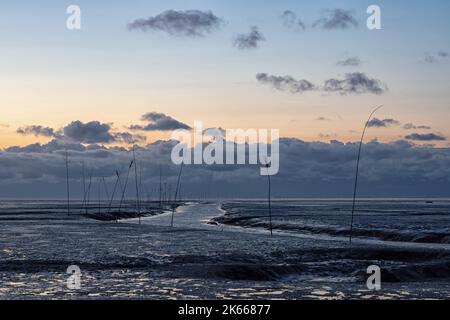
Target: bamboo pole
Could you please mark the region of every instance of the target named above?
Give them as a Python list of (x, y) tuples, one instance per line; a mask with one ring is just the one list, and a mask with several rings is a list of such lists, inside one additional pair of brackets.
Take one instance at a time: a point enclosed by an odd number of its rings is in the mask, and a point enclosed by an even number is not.
[(68, 152), (66, 147), (65, 152), (65, 156), (66, 174), (66, 180), (67, 198), (67, 213), (69, 217), (70, 215), (70, 198), (69, 179), (69, 165)]
[(160, 207), (162, 207), (162, 169), (160, 164), (160, 168), (159, 183), (159, 197)]
[(85, 210), (86, 202), (86, 186), (85, 169), (85, 164), (83, 160), (82, 164), (82, 168), (83, 182), (83, 207)]
[(98, 212), (100, 215), (101, 211), (101, 180), (99, 177), (98, 182)]
[(89, 181), (87, 193), (87, 200), (85, 208), (85, 213), (88, 214), (88, 208), (90, 201), (90, 194), (92, 182), (93, 170), (92, 168), (91, 171), (89, 178)]
[(184, 164), (182, 161), (180, 169), (178, 176), (177, 183), (174, 200), (174, 204), (172, 206), (171, 226), (172, 228), (174, 225), (174, 215), (176, 204), (177, 199), (179, 191), (180, 183), (181, 176)]
[(122, 195), (121, 200), (119, 206), (119, 211), (121, 210), (125, 196), (125, 194), (128, 182), (131, 169), (134, 163), (134, 161), (131, 161), (131, 162), (128, 169), (127, 175), (124, 186), (122, 190)]
[(103, 176), (102, 178), (103, 184), (105, 189), (106, 199), (109, 199), (109, 193), (105, 178)]
[(352, 244), (352, 236), (353, 228), (354, 216), (356, 201), (357, 189), (358, 183), (359, 167), (362, 148), (362, 146), (365, 134), (368, 126), (373, 116), (379, 109), (383, 107), (384, 106), (379, 106), (373, 110), (368, 119), (363, 130), (361, 138), (359, 145), (357, 160), (356, 171), (354, 185), (354, 189), (352, 205), (351, 220), (349, 236), (349, 243)]
[(119, 173), (116, 169), (116, 174), (117, 178), (114, 186), (112, 195), (110, 199), (108, 210), (108, 215), (111, 211), (112, 203), (114, 198), (117, 187), (118, 184), (120, 179)]
[(133, 159), (134, 163), (135, 179), (136, 197), (136, 201), (138, 214), (139, 220), (139, 226), (141, 223), (140, 205), (139, 198), (139, 189), (138, 182), (139, 184), (138, 178), (137, 167), (137, 163), (135, 155), (135, 148), (133, 145)]
[(269, 216), (269, 220), (270, 224), (269, 229), (270, 227), (270, 233), (272, 237), (273, 235), (272, 217), (271, 204), (271, 181), (269, 171), (269, 164), (266, 158), (266, 164), (268, 181), (268, 200)]

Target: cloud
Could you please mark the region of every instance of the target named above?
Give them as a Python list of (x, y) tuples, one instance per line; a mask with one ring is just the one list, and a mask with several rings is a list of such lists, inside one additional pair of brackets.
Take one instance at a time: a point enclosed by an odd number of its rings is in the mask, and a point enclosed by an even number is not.
[(209, 11), (191, 10), (183, 11), (167, 10), (156, 16), (145, 19), (139, 19), (134, 21), (128, 25), (128, 30), (135, 30), (148, 31), (146, 30), (161, 31), (176, 36), (201, 37), (215, 30), (220, 28), (224, 21)]
[(315, 86), (310, 82), (306, 80), (297, 80), (290, 76), (278, 76), (270, 75), (266, 73), (258, 73), (256, 76), (257, 81), (263, 84), (271, 86), (276, 89), (280, 91), (285, 91), (293, 93), (302, 93), (308, 91), (315, 90)]
[(438, 63), (438, 59), (434, 56), (430, 54), (425, 54), (424, 59), (425, 62), (431, 64), (433, 64)]
[(39, 136), (48, 137), (55, 137), (56, 135), (54, 129), (49, 127), (44, 127), (40, 125), (30, 125), (32, 126), (28, 126), (22, 127), (17, 129), (16, 132), (22, 135), (33, 135), (37, 137)]
[(237, 36), (234, 40), (234, 46), (239, 49), (242, 50), (250, 49), (254, 49), (258, 48), (259, 42), (264, 41), (265, 41), (265, 38), (263, 34), (259, 31), (257, 27), (252, 27), (249, 33), (245, 34), (241, 34)]
[(214, 128), (208, 128), (203, 131), (203, 135), (206, 136), (214, 137), (219, 136), (225, 137), (226, 135), (226, 129), (225, 129), (221, 127), (218, 127)]
[(338, 29), (342, 30), (347, 29), (354, 27), (355, 29), (358, 25), (358, 22), (354, 16), (352, 11), (348, 10), (340, 9), (335, 9), (331, 10), (325, 10), (324, 15), (317, 20), (313, 23), (313, 27), (319, 27), (326, 30), (333, 30)]
[(281, 16), (284, 26), (291, 28), (295, 30), (303, 30), (303, 32), (306, 28), (306, 25), (299, 19), (295, 13), (289, 10), (285, 10)]
[(320, 139), (333, 139), (337, 138), (337, 134), (333, 133), (319, 133), (319, 135), (318, 135)]
[(6, 152), (15, 153), (51, 153), (67, 149), (68, 150), (82, 152), (87, 150), (86, 146), (78, 143), (70, 143), (64, 142), (58, 139), (54, 139), (46, 144), (35, 143), (23, 147), (15, 146), (9, 147), (5, 149)]
[(403, 126), (403, 129), (408, 130), (420, 130), (418, 129), (428, 130), (433, 129), (429, 126), (421, 125), (418, 126), (412, 123), (408, 123)]
[(440, 62), (441, 59), (444, 59), (448, 57), (449, 55), (449, 53), (441, 50), (442, 51), (437, 52), (437, 54), (431, 53), (425, 53), (424, 58), (423, 57), (424, 62), (431, 64), (435, 64)]
[(339, 66), (360, 66), (361, 64), (361, 60), (357, 57), (350, 57), (348, 58), (337, 62), (338, 67)]
[(424, 134), (415, 133), (405, 136), (405, 139), (409, 140), (418, 141), (444, 141), (448, 140), (443, 136), (438, 134), (432, 133)]
[[(113, 187), (115, 180), (115, 170), (125, 173), (132, 158), (131, 150), (123, 148), (75, 144), (66, 145), (54, 140), (46, 144), (35, 144), (23, 147), (12, 147), (0, 152), (0, 191), (3, 197), (21, 195), (25, 197), (42, 196), (49, 198), (65, 198), (65, 174), (64, 151), (66, 147), (69, 152), (69, 174), (74, 198), (81, 196), (82, 162), (93, 172), (93, 179), (105, 177), (107, 184)], [(444, 195), (450, 186), (450, 148), (436, 148), (429, 146), (417, 146), (406, 141), (386, 143), (371, 141), (363, 145), (360, 172), (361, 183), (359, 191), (360, 196), (383, 196), (400, 197), (405, 196)], [(290, 196), (295, 197), (352, 197), (356, 159), (359, 144), (355, 142), (345, 143), (334, 140), (329, 143), (315, 142), (307, 142), (292, 138), (281, 138), (280, 143), (280, 173), (272, 179), (274, 197)], [(259, 165), (231, 165), (215, 166), (199, 165), (185, 167), (182, 178), (182, 193), (184, 199), (189, 191), (194, 196), (215, 190), (215, 196), (230, 197), (242, 196), (265, 197), (267, 189), (266, 178), (259, 176)], [(175, 141), (159, 141), (143, 147), (137, 147), (136, 152), (142, 171), (142, 186), (151, 190), (159, 187), (159, 168), (162, 167), (164, 182), (175, 186), (179, 168), (171, 163), (170, 156)], [(133, 192), (132, 188), (128, 188), (129, 196)]]
[(111, 132), (111, 125), (97, 121), (93, 121), (86, 123), (79, 121), (74, 121), (62, 129), (65, 137), (70, 139), (73, 141), (81, 143), (111, 143), (116, 141), (115, 137)]
[(33, 125), (22, 127), (16, 130), (17, 133), (23, 135), (33, 135), (37, 137), (41, 136), (55, 138), (53, 144), (57, 142), (67, 146), (73, 143), (95, 144), (100, 143), (108, 144), (113, 143), (120, 143), (129, 144), (142, 143), (146, 141), (146, 137), (144, 136), (127, 132), (114, 132), (111, 125), (97, 121), (93, 121), (86, 123), (79, 121), (73, 121), (62, 129), (56, 130), (50, 127), (45, 127), (38, 125)]
[(368, 127), (373, 127), (378, 128), (395, 126), (400, 125), (400, 122), (391, 118), (389, 119), (385, 119), (381, 120), (377, 118), (374, 118), (368, 122)]
[(145, 136), (136, 134), (132, 134), (128, 132), (120, 132), (118, 133), (114, 133), (114, 137), (117, 142), (121, 142), (123, 143), (132, 145), (133, 144), (142, 143), (146, 141), (147, 139)]
[(388, 90), (386, 85), (379, 80), (370, 78), (363, 73), (356, 72), (354, 73), (349, 73), (345, 75), (344, 79), (329, 79), (325, 81), (323, 86), (319, 87), (307, 80), (297, 80), (290, 76), (280, 76), (270, 75), (266, 73), (260, 73), (256, 75), (257, 81), (262, 84), (269, 85), (278, 90), (281, 91), (293, 93), (302, 93), (308, 91), (318, 91), (338, 93), (342, 95), (349, 94), (362, 94), (366, 93), (381, 94)]
[(190, 130), (191, 127), (169, 116), (162, 113), (150, 112), (143, 115), (141, 119), (143, 121), (149, 122), (149, 124), (143, 126), (141, 125), (134, 125), (130, 127), (131, 130), (146, 131), (168, 131), (181, 129)]
[(358, 94), (369, 93), (378, 95), (383, 93), (387, 91), (387, 86), (377, 79), (370, 78), (363, 73), (357, 72), (353, 73), (349, 73), (345, 75), (344, 79), (330, 79), (326, 80), (323, 89), (325, 91), (332, 92), (336, 92), (342, 94)]
[(319, 117), (315, 120), (320, 121), (329, 121), (329, 119), (325, 117), (321, 116), (322, 117)]

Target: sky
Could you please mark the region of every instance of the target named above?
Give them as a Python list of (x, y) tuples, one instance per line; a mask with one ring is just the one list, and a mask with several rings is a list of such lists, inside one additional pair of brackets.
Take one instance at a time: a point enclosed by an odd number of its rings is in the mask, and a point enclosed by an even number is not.
[[(255, 1), (219, 0), (199, 1), (81, 1), (83, 0), (2, 1), (0, 7), (0, 146), (3, 150), (0, 157), (7, 164), (14, 160), (41, 155), (45, 151), (30, 152), (28, 147), (37, 143), (51, 155), (56, 149), (43, 147), (49, 143), (68, 142), (85, 147), (101, 145), (105, 149), (138, 143), (145, 151), (160, 140), (169, 140), (172, 129), (180, 125), (192, 126), (195, 121), (203, 121), (204, 127), (279, 129), (281, 137), (309, 144), (312, 148), (325, 145), (328, 153), (339, 152), (330, 141), (347, 143), (349, 155), (371, 110), (378, 105), (384, 105), (369, 128), (366, 140), (380, 142), (388, 148), (398, 142), (410, 144), (411, 152), (420, 157), (425, 149), (438, 159), (447, 158), (450, 134), (448, 123), (450, 116), (450, 39), (449, 2), (444, 0), (424, 1)], [(198, 10), (212, 27), (206, 31), (200, 28), (201, 36), (169, 33), (167, 28), (149, 27), (149, 21), (163, 22), (169, 9), (184, 14), (188, 10)], [(13, 178), (4, 172), (4, 185), (16, 184), (19, 191), (26, 181), (30, 196), (41, 182), (48, 185), (47, 197), (57, 188), (57, 179), (48, 172), (34, 180), (24, 178), (22, 165)], [(370, 30), (366, 27), (367, 7), (373, 3), (381, 8), (382, 30)], [(68, 30), (66, 8), (73, 3), (81, 8), (81, 30)], [(331, 19), (335, 13), (345, 13), (344, 25), (327, 26), (324, 22)], [(147, 19), (146, 30), (128, 27), (138, 19)], [(248, 40), (252, 30), (257, 30), (256, 40), (238, 45), (237, 39)], [(418, 188), (409, 193), (423, 196), (430, 187)], [(429, 164), (444, 176), (444, 164)], [(432, 183), (434, 178), (423, 174), (416, 177)], [(286, 21), (286, 10), (293, 19)], [(156, 114), (163, 115), (163, 120), (155, 119)], [(398, 190), (409, 184), (402, 182)]]

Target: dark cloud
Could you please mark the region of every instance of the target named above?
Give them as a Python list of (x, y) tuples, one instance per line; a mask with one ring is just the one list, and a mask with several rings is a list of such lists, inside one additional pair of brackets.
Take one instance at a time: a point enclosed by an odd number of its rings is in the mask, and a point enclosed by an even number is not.
[(313, 23), (313, 27), (319, 27), (323, 29), (330, 30), (339, 29), (343, 30), (344, 29), (348, 29), (354, 27), (355, 29), (358, 25), (358, 22), (354, 16), (352, 11), (348, 10), (340, 9), (335, 9), (331, 10), (325, 10), (324, 15)]
[(423, 60), (427, 63), (431, 64), (435, 64), (440, 62), (441, 59), (444, 59), (448, 57), (449, 55), (449, 53), (441, 50), (435, 54), (436, 53), (425, 53)]
[[(47, 144), (36, 144), (24, 147), (13, 147), (0, 152), (0, 189), (2, 196), (14, 195), (11, 190), (19, 190), (22, 196), (39, 196), (45, 191), (47, 197), (65, 197), (65, 174), (64, 149), (69, 149), (69, 169), (74, 198), (80, 196), (82, 176), (81, 165), (83, 161), (94, 179), (105, 177), (108, 184), (112, 187), (115, 181), (115, 170), (125, 173), (132, 158), (131, 150), (123, 148), (76, 144), (66, 145), (54, 140)], [(430, 146), (420, 147), (405, 141), (386, 143), (373, 141), (364, 144), (360, 175), (361, 180), (360, 196), (405, 196), (442, 195), (443, 190), (450, 190), (450, 148), (434, 148)], [(280, 140), (280, 174), (273, 177), (273, 186), (274, 196), (313, 197), (335, 196), (351, 197), (353, 189), (353, 179), (358, 147), (358, 143), (344, 143), (335, 140), (328, 143), (306, 141), (284, 138)], [(218, 192), (217, 196), (243, 196), (264, 197), (266, 193), (266, 178), (259, 175), (259, 166), (241, 165), (201, 166), (186, 166), (182, 178), (182, 193), (185, 198), (189, 191), (196, 195), (214, 190)], [(136, 153), (142, 168), (142, 185), (150, 190), (159, 187), (159, 168), (162, 167), (164, 181), (175, 186), (179, 167), (172, 164), (170, 158), (171, 151), (176, 142), (172, 141), (159, 141), (143, 147), (136, 147)]]
[(408, 130), (428, 130), (433, 129), (429, 126), (421, 125), (416, 125), (412, 123), (408, 123), (403, 126), (403, 129)]
[(5, 149), (6, 152), (15, 153), (53, 153), (59, 151), (66, 150), (81, 152), (83, 152), (88, 149), (84, 145), (77, 143), (69, 143), (56, 139), (54, 139), (46, 144), (35, 143), (23, 147), (13, 146)]
[(405, 136), (405, 139), (409, 140), (418, 141), (445, 141), (447, 140), (446, 137), (442, 136), (443, 135), (432, 133), (422, 134), (416, 133), (415, 133)]
[(259, 42), (264, 41), (265, 39), (264, 35), (259, 31), (257, 27), (252, 27), (249, 33), (237, 35), (233, 43), (235, 47), (241, 50), (251, 49), (255, 49), (258, 48)]
[(101, 123), (98, 121), (94, 121), (86, 123), (79, 121), (74, 121), (62, 129), (65, 137), (70, 139), (76, 142), (83, 143), (111, 143), (117, 141), (111, 131), (111, 124)]
[(203, 133), (204, 136), (217, 137), (215, 136), (222, 135), (224, 138), (226, 135), (226, 129), (224, 129), (220, 127), (216, 128), (209, 128), (204, 130)]
[(344, 79), (330, 79), (326, 80), (323, 89), (325, 91), (332, 92), (336, 92), (342, 94), (362, 94), (364, 93), (381, 94), (387, 91), (387, 86), (379, 80), (371, 78), (364, 74), (365, 73), (356, 72), (354, 73), (349, 73), (345, 75)]
[(134, 125), (130, 127), (131, 130), (150, 131), (168, 131), (180, 129), (184, 129), (189, 130), (192, 128), (187, 125), (169, 116), (162, 113), (150, 112), (142, 116), (141, 120), (144, 121), (149, 122), (148, 124), (143, 126), (141, 125)]
[(357, 57), (350, 57), (348, 58), (337, 62), (338, 67), (339, 66), (360, 66), (361, 64), (361, 60)]
[(209, 11), (192, 10), (184, 11), (167, 10), (156, 16), (145, 19), (138, 19), (128, 25), (129, 30), (140, 30), (145, 31), (150, 30), (166, 32), (171, 35), (180, 36), (200, 37), (220, 28), (224, 21)]
[(310, 82), (306, 80), (297, 80), (290, 76), (278, 76), (270, 75), (266, 73), (260, 73), (256, 75), (257, 81), (263, 84), (272, 86), (274, 88), (280, 91), (284, 91), (294, 93), (302, 93), (308, 91), (315, 90), (315, 86)]
[(325, 117), (321, 116), (322, 117), (319, 117), (315, 120), (320, 121), (329, 121), (329, 119)]
[(281, 16), (284, 26), (291, 28), (295, 30), (304, 30), (306, 29), (306, 25), (299, 19), (295, 13), (289, 10), (285, 10)]
[(373, 127), (378, 128), (395, 126), (400, 125), (400, 122), (391, 118), (389, 119), (383, 119), (383, 120), (376, 118), (374, 118), (368, 122), (368, 127)]
[[(86, 123), (79, 121), (74, 121), (60, 130), (55, 130), (54, 128), (39, 126), (41, 125), (33, 125), (22, 127), (16, 130), (17, 133), (24, 135), (30, 135), (56, 138), (52, 143), (60, 142), (61, 144), (66, 146), (72, 143), (83, 143), (88, 144), (103, 143), (107, 144), (112, 143), (120, 143), (129, 144), (142, 143), (146, 141), (146, 137), (144, 136), (127, 132), (113, 132), (113, 129), (110, 124), (101, 123), (97, 121), (94, 121)], [(35, 144), (29, 147), (34, 148)]]
[(337, 138), (337, 134), (333, 133), (319, 133), (319, 138), (324, 139), (333, 139)]
[(433, 64), (438, 63), (438, 59), (434, 56), (430, 54), (425, 54), (424, 59), (425, 62), (431, 64)]
[(145, 136), (136, 134), (132, 134), (128, 132), (121, 132), (117, 133), (114, 133), (115, 140), (118, 142), (121, 142), (126, 144), (130, 144), (142, 143), (146, 141), (147, 139)]
[(304, 93), (302, 92), (317, 90), (327, 92), (335, 92), (343, 95), (348, 94), (362, 94), (366, 93), (381, 94), (387, 91), (387, 86), (379, 80), (370, 78), (363, 73), (355, 72), (357, 73), (350, 73), (346, 74), (344, 79), (327, 79), (322, 87), (318, 87), (309, 81), (307, 80), (297, 80), (290, 76), (279, 76), (269, 75), (266, 73), (261, 73), (257, 74), (256, 79), (263, 84), (269, 85), (278, 90), (293, 93)]
[(55, 132), (53, 128), (48, 127), (44, 127), (40, 125), (30, 125), (32, 126), (28, 126), (22, 127), (16, 130), (16, 132), (22, 135), (33, 135), (37, 137), (39, 136), (50, 137), (55, 137)]

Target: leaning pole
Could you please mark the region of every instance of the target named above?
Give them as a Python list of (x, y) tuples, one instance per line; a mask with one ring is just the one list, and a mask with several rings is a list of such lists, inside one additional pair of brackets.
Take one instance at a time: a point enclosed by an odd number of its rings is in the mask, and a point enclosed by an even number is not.
[(269, 168), (269, 164), (266, 157), (265, 163), (266, 161), (265, 167), (267, 168), (268, 186), (268, 201), (269, 217), (269, 221), (270, 235), (273, 236), (273, 232), (272, 217), (271, 198), (271, 182)]
[(352, 241), (352, 236), (353, 228), (354, 216), (356, 201), (357, 189), (358, 183), (359, 167), (362, 148), (363, 141), (364, 139), (365, 133), (371, 120), (373, 116), (379, 109), (383, 107), (384, 106), (379, 106), (373, 110), (368, 119), (366, 123), (360, 140), (358, 153), (356, 169), (354, 188), (353, 199), (352, 203), (351, 220), (349, 238), (349, 242), (351, 245)]
[(178, 176), (177, 182), (175, 195), (174, 202), (172, 205), (171, 225), (172, 228), (174, 225), (174, 214), (176, 207), (177, 198), (180, 190), (180, 181), (183, 169), (184, 164), (184, 160), (181, 164), (180, 170)]

